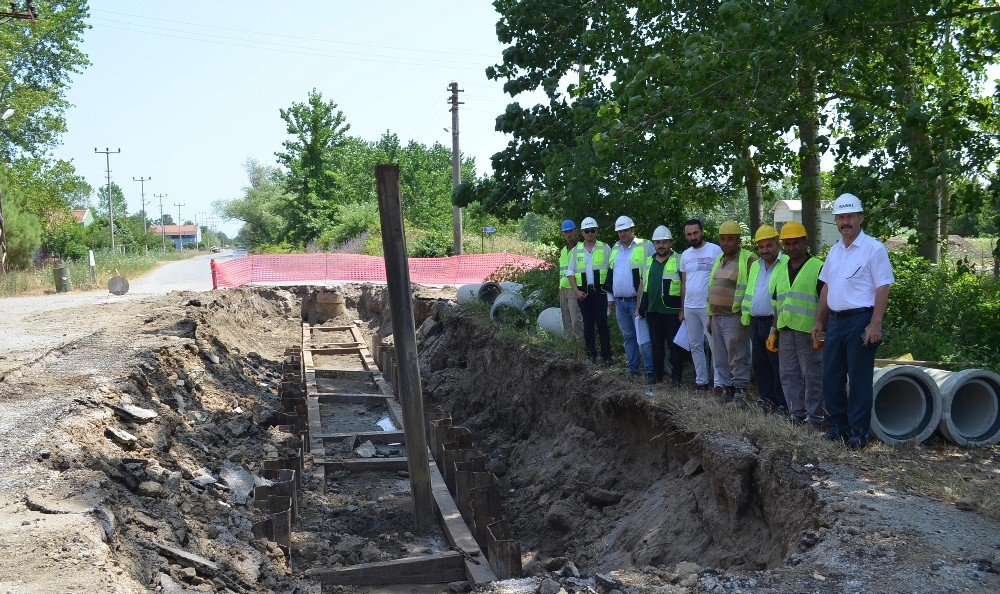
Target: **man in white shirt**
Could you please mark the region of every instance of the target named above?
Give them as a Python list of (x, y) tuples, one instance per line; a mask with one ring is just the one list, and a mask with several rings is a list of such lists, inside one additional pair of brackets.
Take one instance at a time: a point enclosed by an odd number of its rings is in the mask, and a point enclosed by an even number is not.
[(814, 343), (823, 345), (823, 385), (824, 401), (831, 425), (827, 435), (830, 439), (843, 439), (850, 449), (859, 449), (867, 446), (873, 397), (873, 379), (875, 352), (882, 339), (882, 322), (894, 276), (885, 245), (861, 231), (864, 215), (860, 200), (852, 194), (843, 194), (834, 201), (833, 214), (842, 238), (831, 249), (818, 278), (825, 283), (820, 294), (817, 316), (812, 331)]
[[(630, 373), (639, 375), (640, 353), (648, 382), (655, 383), (655, 378), (652, 365), (652, 347), (648, 334), (648, 327), (644, 319), (636, 318), (637, 298), (643, 284), (642, 276), (645, 260), (656, 252), (651, 242), (636, 237), (634, 223), (630, 217), (622, 215), (616, 221), (615, 228), (620, 240), (612, 247), (606, 291), (609, 310), (614, 312), (623, 337), (623, 344), (626, 355), (626, 370)], [(639, 336), (639, 331), (643, 331), (644, 336)]]
[(695, 388), (706, 390), (711, 386), (705, 343), (708, 324), (707, 303), (708, 286), (713, 265), (718, 255), (722, 253), (720, 246), (704, 240), (702, 222), (696, 218), (685, 222), (684, 230), (685, 236), (690, 246), (682, 253), (680, 263), (681, 283), (681, 299), (683, 306), (679, 315), (681, 322), (686, 322), (686, 329), (696, 373)]

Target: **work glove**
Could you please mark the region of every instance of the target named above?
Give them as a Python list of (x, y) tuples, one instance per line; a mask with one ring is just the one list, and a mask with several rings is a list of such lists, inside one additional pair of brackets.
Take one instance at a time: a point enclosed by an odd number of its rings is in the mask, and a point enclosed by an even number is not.
[(778, 331), (775, 327), (771, 327), (769, 335), (766, 341), (766, 347), (768, 351), (775, 353), (779, 351), (778, 342)]

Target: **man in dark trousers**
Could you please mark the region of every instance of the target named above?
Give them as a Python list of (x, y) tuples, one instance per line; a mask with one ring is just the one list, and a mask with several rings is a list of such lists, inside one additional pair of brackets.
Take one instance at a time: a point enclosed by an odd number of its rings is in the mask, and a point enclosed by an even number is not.
[(664, 357), (668, 350), (670, 354), (671, 384), (674, 388), (680, 385), (684, 359), (687, 351), (673, 342), (680, 325), (679, 314), (682, 306), (680, 285), (679, 256), (672, 249), (672, 235), (667, 227), (661, 225), (653, 232), (652, 240), (656, 253), (646, 259), (644, 276), (644, 290), (641, 296), (638, 309), (639, 315), (644, 316), (648, 324), (652, 349), (654, 383), (662, 382), (665, 377)]
[(607, 296), (602, 287), (606, 283), (610, 260), (611, 248), (604, 242), (597, 240), (598, 224), (592, 217), (585, 217), (580, 225), (584, 240), (576, 245), (569, 256), (567, 271), (567, 279), (579, 304), (583, 320), (583, 333), (586, 350), (591, 361), (596, 361), (598, 355), (595, 334), (600, 341), (600, 355), (603, 362), (611, 362), (610, 337), (607, 316)]
[(778, 354), (768, 350), (766, 345), (774, 320), (774, 311), (769, 284), (775, 269), (783, 259), (779, 247), (777, 230), (768, 225), (761, 225), (757, 230), (754, 238), (759, 259), (751, 264), (745, 293), (742, 301), (741, 322), (748, 329), (751, 346), (751, 362), (761, 406), (766, 410), (778, 414), (786, 414), (787, 408), (780, 378)]

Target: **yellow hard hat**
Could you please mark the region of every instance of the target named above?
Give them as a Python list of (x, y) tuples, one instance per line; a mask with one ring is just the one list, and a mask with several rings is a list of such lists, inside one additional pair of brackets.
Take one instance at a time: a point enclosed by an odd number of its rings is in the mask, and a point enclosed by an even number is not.
[(797, 238), (807, 237), (807, 233), (805, 227), (800, 223), (796, 221), (787, 221), (782, 227), (779, 237), (781, 240)]
[(719, 231), (719, 235), (742, 235), (742, 230), (740, 226), (736, 221), (732, 220), (727, 220), (720, 226)]
[(768, 225), (761, 225), (757, 230), (754, 239), (755, 242), (757, 242), (778, 237), (778, 231), (774, 228)]

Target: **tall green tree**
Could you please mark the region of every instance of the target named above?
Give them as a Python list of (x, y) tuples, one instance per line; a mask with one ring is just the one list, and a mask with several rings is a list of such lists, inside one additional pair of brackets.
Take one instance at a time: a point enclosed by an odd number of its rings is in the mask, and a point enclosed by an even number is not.
[(227, 201), (216, 201), (213, 205), (215, 211), (224, 219), (241, 221), (243, 226), (240, 232), (240, 241), (253, 246), (280, 242), (285, 240), (284, 234), (288, 228), (288, 224), (282, 213), (291, 200), (282, 183), (279, 169), (250, 159), (246, 163), (248, 182), (244, 188), (242, 197)]
[(284, 167), (284, 183), (289, 198), (283, 213), (287, 225), (286, 234), (293, 243), (303, 244), (319, 236), (325, 223), (332, 219), (337, 204), (342, 204), (343, 195), (338, 193), (341, 153), (349, 127), (343, 114), (332, 101), (325, 101), (318, 90), (312, 89), (304, 103), (294, 103), (289, 108), (280, 110), (280, 115), (287, 125), (287, 131), (291, 138), (283, 143), (284, 151), (276, 154), (279, 164)]

